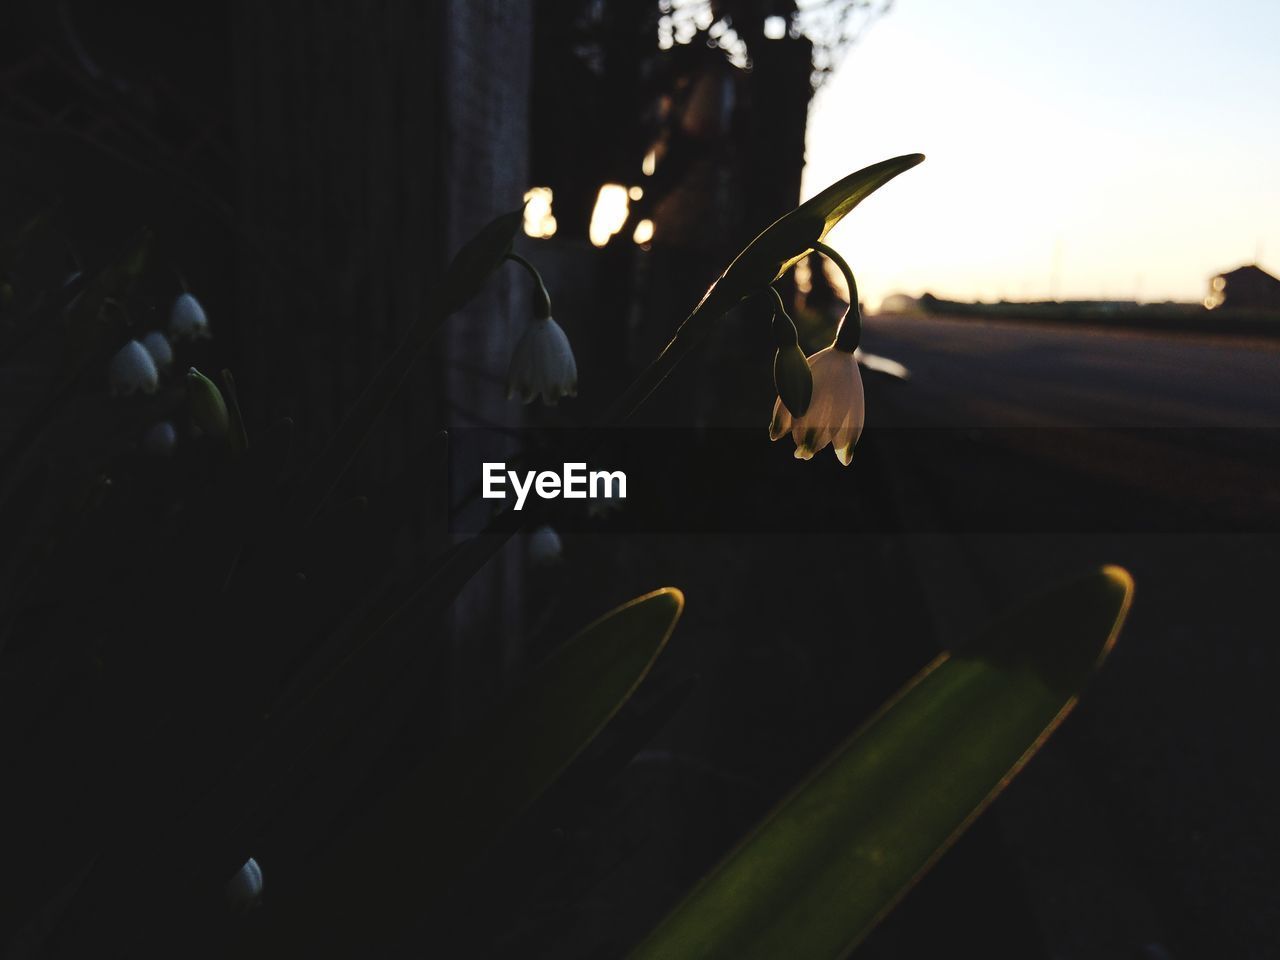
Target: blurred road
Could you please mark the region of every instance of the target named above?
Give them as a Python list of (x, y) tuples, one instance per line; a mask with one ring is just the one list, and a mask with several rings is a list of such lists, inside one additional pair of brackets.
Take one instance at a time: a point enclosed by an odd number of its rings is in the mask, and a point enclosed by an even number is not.
[[(1244, 531), (1266, 529), (1280, 532), (1280, 340), (1157, 334), (1060, 325), (918, 318), (869, 319), (864, 340), (865, 349), (904, 364), (912, 379), (883, 391), (888, 403), (869, 406), (868, 423), (878, 427), (942, 428), (934, 447), (961, 436), (1057, 467), (1057, 476), (1037, 478), (1062, 499), (1071, 495), (1080, 480), (1111, 485), (1179, 509), (1160, 517), (1161, 528)], [(1146, 502), (1124, 507), (1127, 518), (1149, 511)], [(1066, 491), (1055, 490), (1053, 480), (1063, 484), (1064, 470), (1074, 475)], [(931, 449), (920, 456), (929, 459), (943, 452)]]
[(868, 318), (864, 336), (865, 349), (903, 363), (915, 377), (912, 408), (935, 425), (1012, 427), (1085, 425), (1102, 427), (1221, 428), (1280, 428), (1280, 339), (1158, 334), (1061, 325), (904, 317)]
[(1139, 951), (1156, 943), (1172, 957), (1270, 957), (1280, 944), (1280, 758), (1265, 744), (1280, 725), (1280, 704), (1273, 690), (1280, 668), (1274, 596), (1280, 577), (1280, 455), (1280, 341), (1134, 333), (1000, 322), (886, 318), (868, 320), (863, 347), (907, 366), (909, 381), (867, 373), (868, 424), (881, 430), (890, 486), (897, 499), (942, 644), (962, 643), (993, 615), (1054, 580), (1109, 561), (1129, 567), (1138, 585), (1133, 612), (1120, 642), (1075, 715), (992, 810), (1022, 875), (1047, 956), (1107, 958), (1166, 955)]

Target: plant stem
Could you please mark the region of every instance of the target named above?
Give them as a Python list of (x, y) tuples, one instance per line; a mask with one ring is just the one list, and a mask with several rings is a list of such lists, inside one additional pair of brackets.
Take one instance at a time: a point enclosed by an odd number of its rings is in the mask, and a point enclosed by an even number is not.
[(535, 318), (541, 320), (551, 318), (550, 297), (540, 273), (532, 263), (518, 254), (510, 251), (505, 258), (520, 265), (529, 273), (535, 282), (534, 305)]
[(832, 262), (841, 270), (849, 289), (850, 302), (848, 311), (837, 333), (834, 345), (839, 350), (850, 353), (857, 349), (861, 338), (862, 326), (858, 292), (855, 278), (846, 261), (836, 250), (819, 240), (813, 242), (812, 247)]
[(706, 338), (715, 320), (732, 306), (722, 292), (720, 286), (714, 286), (677, 329), (671, 340), (653, 362), (644, 370), (611, 407), (599, 425), (605, 427), (619, 424), (630, 418), (635, 412), (666, 378), (680, 361)]
[(798, 332), (792, 319), (786, 309), (780, 293), (774, 286), (770, 285), (768, 289), (771, 293), (775, 302), (775, 313), (772, 325), (772, 331), (776, 345), (779, 349), (798, 345)]

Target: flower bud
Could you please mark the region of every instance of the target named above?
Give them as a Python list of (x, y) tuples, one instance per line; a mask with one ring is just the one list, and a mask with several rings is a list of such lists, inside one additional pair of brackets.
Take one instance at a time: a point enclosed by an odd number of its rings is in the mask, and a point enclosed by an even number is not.
[(176, 445), (177, 437), (176, 430), (172, 422), (165, 420), (151, 426), (142, 439), (142, 450), (149, 455), (156, 456), (171, 456)]
[(160, 373), (168, 373), (173, 361), (173, 352), (169, 341), (165, 334), (157, 330), (149, 332), (142, 338), (141, 343), (150, 355)]
[(206, 315), (198, 300), (190, 293), (183, 293), (175, 300), (170, 316), (168, 330), (170, 336), (175, 340), (184, 339), (194, 340), (199, 339), (210, 339), (212, 335)]
[(111, 358), (108, 371), (110, 392), (113, 396), (127, 396), (139, 391), (149, 395), (155, 393), (159, 386), (159, 372), (151, 355), (142, 344), (135, 340), (131, 340)]
[(513, 351), (508, 374), (508, 398), (519, 396), (526, 403), (531, 403), (540, 393), (545, 404), (554, 406), (560, 397), (577, 395), (577, 371), (575, 358), (566, 334), (556, 321), (549, 317), (532, 319)]
[(192, 367), (187, 374), (187, 384), (192, 418), (203, 433), (218, 439), (226, 439), (230, 431), (230, 419), (225, 400), (218, 388), (211, 380)]
[(550, 525), (542, 525), (531, 532), (528, 539), (527, 550), (530, 562), (537, 567), (546, 567), (554, 565), (562, 559), (563, 547), (561, 537)]
[(777, 349), (773, 365), (773, 372), (775, 385), (782, 402), (793, 417), (803, 416), (809, 408), (813, 391), (813, 380), (808, 361), (803, 352), (796, 343)]
[(857, 361), (853, 353), (832, 344), (807, 359), (813, 381), (811, 403), (804, 415), (793, 416), (784, 405), (781, 397), (775, 402), (769, 436), (774, 441), (790, 432), (796, 445), (795, 458), (807, 460), (828, 445), (832, 445), (840, 463), (848, 467), (855, 446), (862, 432), (865, 419), (864, 394)]
[(227, 900), (236, 912), (246, 912), (258, 906), (261, 901), (263, 886), (263, 873), (255, 859), (249, 858), (228, 882), (225, 888)]

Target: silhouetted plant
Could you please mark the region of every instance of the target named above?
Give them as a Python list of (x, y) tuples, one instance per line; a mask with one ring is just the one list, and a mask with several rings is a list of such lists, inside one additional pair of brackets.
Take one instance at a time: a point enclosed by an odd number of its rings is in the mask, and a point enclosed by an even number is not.
[[(193, 937), (208, 949), (267, 956), (364, 953), (405, 936), (545, 793), (630, 698), (666, 645), (685, 604), (680, 590), (664, 587), (609, 612), (556, 650), (478, 724), (396, 777), (371, 777), (372, 757), (419, 700), (421, 671), (445, 639), (438, 616), (516, 530), (539, 519), (503, 511), (483, 534), (453, 544), (406, 580), (388, 578), (391, 533), (376, 522), (363, 498), (331, 502), (361, 447), (447, 317), (471, 300), (505, 259), (515, 259), (535, 278), (535, 310), (513, 354), (510, 386), (526, 400), (574, 395), (577, 365), (536, 268), (511, 251), (522, 217), (517, 210), (488, 224), (454, 257), (432, 311), (419, 318), (313, 462), (300, 470), (291, 463), (288, 420), (249, 436), (229, 371), (211, 379), (183, 359), (213, 328), (196, 296), (182, 291), (168, 312), (166, 331), (135, 326), (127, 306), (152, 246), (147, 234), (56, 302), (64, 370), (8, 444), (0, 513), (20, 517), (46, 473), (37, 442), (49, 443), (61, 410), (76, 391), (119, 393), (106, 421), (120, 438), (97, 451), (71, 451), (78, 466), (52, 486), (60, 507), (6, 543), (4, 744), (19, 814), (5, 834), (5, 908), (26, 924), (15, 943), (32, 955), (181, 954)], [(1115, 638), (1132, 590), (1125, 573), (1109, 567), (1029, 604), (960, 656), (942, 655), (816, 771), (638, 947), (638, 957), (833, 957), (849, 951), (974, 818), (1060, 722)], [(847, 465), (863, 424), (863, 395), (855, 355), (861, 327), (853, 274), (824, 237), (862, 198), (924, 158), (915, 154), (874, 165), (843, 179), (765, 229), (722, 273), (656, 360), (598, 421), (604, 428), (623, 422), (728, 309), (762, 293), (815, 250), (846, 273), (852, 304), (831, 345), (806, 359), (776, 293), (773, 438), (790, 431), (804, 459), (831, 443)], [(5, 342), (22, 344), (27, 327), (47, 319), (17, 265), (40, 227), (25, 224), (5, 248)], [(624, 764), (685, 695), (682, 686), (615, 740)], [(529, 549), (544, 566), (560, 557), (556, 531), (539, 525)], [(38, 812), (67, 825), (58, 835), (27, 835), (13, 825)], [(135, 450), (166, 457), (122, 472), (119, 490), (107, 468)], [(195, 453), (156, 473), (184, 443)]]

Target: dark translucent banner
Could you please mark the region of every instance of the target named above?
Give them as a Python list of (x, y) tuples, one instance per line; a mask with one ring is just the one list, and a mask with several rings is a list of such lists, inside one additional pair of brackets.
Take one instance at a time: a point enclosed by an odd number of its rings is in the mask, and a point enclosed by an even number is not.
[(771, 444), (764, 429), (632, 429), (608, 432), (462, 429), (450, 433), (451, 524), (455, 532), (477, 532), (505, 507), (568, 531), (715, 533), (789, 532), (836, 533), (1152, 533), (1275, 532), (1280, 530), (1280, 429), (1049, 428), (971, 429), (868, 429), (847, 468), (840, 465), (829, 446), (808, 462), (796, 461), (789, 436)]

